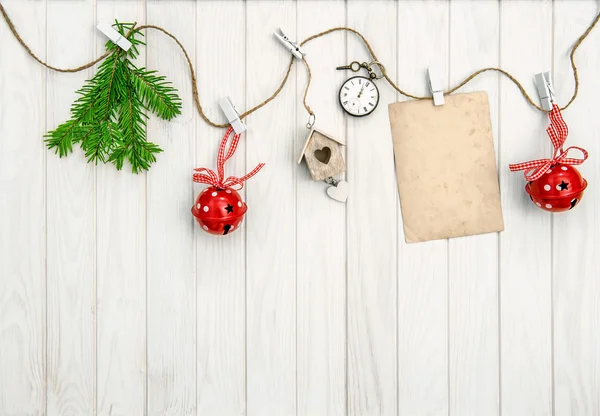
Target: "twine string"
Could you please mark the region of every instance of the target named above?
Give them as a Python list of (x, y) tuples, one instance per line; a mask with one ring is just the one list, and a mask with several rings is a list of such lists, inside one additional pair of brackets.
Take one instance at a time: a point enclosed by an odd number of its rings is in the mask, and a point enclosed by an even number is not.
[(89, 68), (98, 63), (110, 55), (111, 51), (107, 51), (99, 57), (81, 66), (73, 68), (68, 68), (64, 69), (55, 67), (50, 65), (42, 60), (37, 56), (33, 52), (30, 48), (21, 37), (13, 23), (9, 17), (1, 2), (0, 5), (0, 11), (10, 30), (18, 42), (32, 58), (45, 67), (49, 69), (57, 72), (68, 73), (72, 73), (81, 71)]
[[(161, 32), (171, 38), (182, 51), (189, 67), (195, 105), (199, 114), (206, 123), (217, 128), (229, 127), (229, 123), (218, 123), (211, 120), (207, 115), (200, 102), (196, 73), (190, 57), (186, 49), (177, 37), (162, 27), (151, 25), (141, 25), (135, 30), (153, 29)], [(18, 42), (32, 58), (48, 69), (59, 72), (68, 73), (78, 72), (91, 67), (109, 56), (109, 51), (95, 59), (83, 65), (72, 68), (57, 68), (40, 59), (31, 49), (22, 38), (0, 2), (0, 11), (10, 30)], [(527, 92), (521, 82), (508, 72), (500, 68), (494, 67), (487, 67), (474, 72), (454, 87), (444, 92), (444, 95), (452, 94), (459, 89), (481, 74), (490, 71), (495, 71), (505, 76), (515, 84), (527, 102), (533, 107), (542, 112), (549, 112), (537, 104)], [(577, 50), (600, 20), (600, 12), (585, 31), (574, 44), (570, 54), (570, 60), (575, 86), (571, 97), (567, 104), (559, 109), (565, 110), (573, 103), (579, 92), (580, 82), (577, 68), (574, 57)], [(365, 45), (374, 62), (379, 60), (374, 50), (366, 38), (357, 30), (347, 27), (335, 27), (310, 36), (301, 42), (299, 46), (304, 46), (311, 41), (334, 32), (345, 31), (355, 34)], [(276, 90), (266, 99), (240, 115), (241, 120), (268, 104), (278, 96), (288, 81), (295, 58), (291, 56), (284, 76)], [(403, 90), (385, 73), (384, 78), (395, 90), (406, 97), (418, 100), (431, 100), (432, 96), (419, 96)], [(307, 61), (302, 59), (307, 71), (307, 82), (303, 97), (303, 104), (309, 115), (315, 115), (306, 101), (312, 78), (310, 67)]]
[[(494, 67), (488, 67), (475, 71), (454, 87), (444, 92), (444, 96), (454, 93), (476, 77), (481, 74), (490, 71), (495, 71), (504, 75), (516, 85), (528, 103), (539, 111), (546, 112), (550, 112), (550, 110), (545, 110), (535, 102), (527, 92), (522, 84), (510, 73), (500, 68)], [(573, 103), (579, 92), (580, 82), (574, 56), (577, 50), (600, 20), (600, 12), (585, 31), (574, 44), (570, 54), (570, 61), (575, 85), (573, 93), (566, 105), (559, 109), (565, 110)], [(313, 35), (304, 40), (300, 45), (302, 46), (313, 40), (331, 33), (339, 31), (348, 31), (358, 36), (365, 45), (369, 53), (374, 61), (380, 61), (369, 42), (361, 33), (354, 29), (347, 27), (335, 27)], [(389, 84), (398, 92), (406, 97), (421, 100), (431, 100), (433, 96), (419, 96), (403, 90), (393, 81), (387, 73), (384, 73), (384, 77)], [(310, 82), (310, 71), (306, 91)]]

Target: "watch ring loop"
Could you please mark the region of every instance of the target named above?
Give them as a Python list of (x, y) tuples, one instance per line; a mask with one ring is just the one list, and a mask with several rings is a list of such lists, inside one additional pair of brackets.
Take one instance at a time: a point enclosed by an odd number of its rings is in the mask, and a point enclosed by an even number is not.
[[(380, 79), (385, 77), (386, 75), (386, 71), (385, 66), (378, 61), (373, 61), (369, 63), (369, 67), (375, 65), (379, 66), (381, 73), (381, 75), (376, 75), (373, 77), (371, 78), (376, 79)], [(371, 74), (375, 74), (375, 72), (371, 72)]]

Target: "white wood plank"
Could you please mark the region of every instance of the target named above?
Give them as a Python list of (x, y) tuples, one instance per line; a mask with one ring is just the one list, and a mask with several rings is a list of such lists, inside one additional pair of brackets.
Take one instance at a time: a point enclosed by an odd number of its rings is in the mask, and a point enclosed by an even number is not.
[[(97, 347), (97, 414), (112, 414), (141, 415), (145, 413), (146, 399), (146, 206), (146, 174), (132, 174), (130, 166), (126, 164), (121, 172), (111, 164), (96, 167), (97, 181)], [(102, 0), (97, 3), (97, 20), (112, 23), (116, 19), (122, 22), (143, 22), (145, 18), (145, 5), (143, 0), (128, 1)], [(105, 50), (106, 37), (94, 31), (98, 54)], [(145, 65), (145, 48), (140, 48), (140, 55), (136, 64), (141, 67)]]
[[(590, 152), (591, 158), (578, 169), (590, 184), (581, 202), (574, 210), (562, 215), (554, 215), (553, 222), (554, 366), (555, 415), (600, 415), (600, 409), (600, 324), (600, 284), (598, 278), (600, 271), (597, 255), (600, 242), (598, 216), (600, 201), (596, 186), (600, 181), (600, 173), (597, 157), (600, 152), (600, 134), (594, 121), (597, 116), (596, 98), (600, 87), (600, 81), (597, 75), (600, 59), (595, 51), (600, 40), (600, 31), (596, 27), (576, 54), (581, 86), (578, 98), (563, 114), (570, 133), (565, 146), (581, 146)], [(580, 1), (559, 1), (554, 3), (554, 81), (558, 104), (565, 105), (572, 94), (574, 84), (568, 56), (574, 42), (586, 29), (598, 11), (598, 2)]]
[[(197, 290), (197, 331), (198, 335), (197, 356), (197, 392), (198, 414), (231, 416), (245, 414), (246, 399), (245, 376), (245, 226), (226, 236), (214, 236), (206, 233), (194, 224), (196, 235), (196, 266), (198, 271)], [(198, 85), (203, 105), (213, 119), (225, 121), (217, 102), (228, 95), (240, 110), (245, 107), (245, 4), (241, 1), (209, 1), (197, 4), (196, 23), (196, 59), (199, 74)], [(215, 170), (218, 150), (225, 129), (214, 129), (198, 118), (196, 148), (193, 167), (205, 167)], [(226, 175), (242, 176), (246, 173), (245, 152), (245, 134), (234, 156), (225, 164)], [(194, 198), (206, 185), (197, 184), (194, 188)], [(250, 215), (257, 209), (255, 205), (250, 207)], [(257, 64), (257, 59), (251, 59), (252, 64)]]
[[(96, 404), (96, 192), (94, 166), (87, 164), (82, 151), (78, 149), (69, 157), (61, 159), (50, 151), (47, 155), (47, 374), (48, 381), (47, 414), (93, 414)], [(58, 67), (74, 67), (94, 58), (95, 32), (88, 30), (94, 24), (94, 5), (92, 0), (74, 3), (49, 2), (47, 6), (47, 34), (48, 60)], [(88, 70), (75, 74), (48, 73), (47, 106), (47, 130), (52, 129), (69, 118), (69, 108), (77, 96), (75, 92), (94, 71)], [(73, 16), (77, 16), (81, 29), (72, 27)], [(65, 43), (69, 43), (69, 52), (65, 53)]]
[[(168, 122), (152, 116), (148, 124), (149, 138), (159, 143), (165, 152), (159, 155), (158, 161), (148, 174), (148, 190), (147, 201), (148, 293), (147, 316), (148, 324), (147, 413), (151, 415), (196, 415), (196, 294), (194, 240), (194, 232), (196, 225), (190, 212), (193, 201), (191, 174), (194, 163), (196, 113), (193, 104), (189, 71), (184, 56), (171, 39), (156, 31), (148, 31), (146, 35), (148, 67), (157, 70), (175, 84), (183, 101), (183, 114)], [(195, 18), (195, 3), (180, 1), (171, 2), (147, 1), (148, 21), (173, 32), (193, 56), (196, 39)], [(203, 76), (204, 72), (200, 69), (199, 76)]]
[[(551, 248), (550, 215), (534, 206), (524, 190), (525, 182), (522, 173), (509, 172), (508, 164), (544, 157), (551, 154), (550, 142), (545, 132), (548, 117), (529, 106), (509, 79), (500, 78), (500, 147), (499, 156), (500, 178), (505, 224), (505, 230), (500, 236), (500, 245), (501, 395), (500, 412), (507, 415), (547, 415), (552, 413), (552, 364), (551, 313)], [(506, 1), (501, 4), (500, 27), (501, 66), (522, 81), (532, 95), (536, 95), (531, 77), (536, 73), (552, 67), (552, 5), (551, 1), (517, 2)]]
[[(449, 240), (449, 288), (448, 292), (449, 310), (449, 410), (451, 414), (464, 415), (498, 415), (499, 389), (498, 242), (498, 232)], [(475, 70), (488, 66), (499, 66), (499, 2), (475, 2), (462, 0), (450, 3), (450, 39), (449, 76), (451, 85), (455, 85)], [(494, 141), (497, 151), (499, 142), (498, 117), (498, 74), (488, 73), (472, 81), (458, 92), (486, 91), (489, 99)]]
[[(246, 217), (246, 236), (247, 355), (247, 415), (292, 415), (296, 413), (296, 216), (295, 161), (296, 151), (295, 140), (302, 127), (296, 124), (297, 107), (299, 100), (292, 80), (275, 101), (247, 119), (249, 130), (246, 136), (246, 165), (249, 169), (261, 161), (266, 163), (265, 168), (246, 185), (246, 195), (249, 208)], [(290, 55), (274, 38), (272, 32), (279, 26), (296, 38), (296, 5), (291, 2), (256, 1), (247, 3), (246, 32), (246, 77), (247, 81), (246, 109), (263, 101), (278, 86), (290, 59)], [(295, 66), (290, 76), (294, 81), (296, 70)]]
[[(403, 240), (386, 104), (400, 98), (381, 80), (382, 102), (374, 115), (359, 120), (345, 118), (338, 107), (335, 92), (347, 74), (333, 70), (339, 64), (367, 58), (364, 48), (352, 35), (333, 34), (307, 45), (314, 79), (309, 99), (322, 129), (347, 138), (350, 198), (346, 206), (327, 199), (324, 184), (311, 181), (304, 165), (296, 166), (294, 160), (305, 133), (306, 116), (301, 105), (306, 70), (294, 70), (281, 96), (248, 119), (250, 130), (226, 170), (232, 174), (244, 173), (261, 160), (268, 166), (243, 189), (249, 205), (248, 227), (220, 240), (200, 232), (188, 211), (199, 187), (191, 184), (190, 169), (199, 166), (213, 167), (222, 131), (205, 126), (194, 110), (186, 63), (173, 42), (158, 32), (149, 32), (148, 66), (173, 79), (184, 101), (184, 115), (169, 123), (150, 118), (148, 135), (165, 149), (147, 177), (87, 165), (80, 151), (62, 160), (44, 148), (42, 134), (66, 119), (76, 91), (95, 70), (74, 74), (47, 73), (26, 54), (0, 22), (1, 51), (0, 70), (0, 249), (0, 414), (216, 414), (222, 415), (448, 414), (497, 414), (516, 415), (600, 415), (600, 339), (596, 329), (600, 323), (597, 246), (597, 168), (593, 158), (600, 150), (593, 122), (596, 56), (591, 52), (600, 35), (594, 31), (577, 56), (582, 86), (578, 100), (564, 113), (571, 132), (568, 144), (585, 146), (593, 157), (580, 168), (591, 184), (581, 205), (568, 214), (551, 217), (535, 208), (527, 198), (521, 173), (509, 173), (506, 164), (550, 155), (545, 116), (529, 108), (511, 82), (486, 73), (464, 90), (485, 89), (490, 96), (507, 230), (497, 240), (495, 235), (408, 245)], [(161, 25), (179, 36), (197, 62), (201, 100), (213, 118), (221, 118), (216, 101), (229, 94), (242, 110), (264, 99), (278, 84), (290, 56), (272, 38), (271, 31), (279, 25), (297, 41), (323, 28), (347, 24), (363, 31), (399, 84), (416, 93), (426, 93), (425, 68), (433, 63), (449, 74), (450, 85), (475, 68), (498, 64), (515, 74), (535, 97), (532, 74), (553, 68), (560, 103), (564, 105), (573, 88), (567, 52), (598, 10), (597, 2), (565, 0), (524, 2), (427, 1), (373, 2), (297, 2), (147, 1), (147, 19), (143, 0), (25, 1), (4, 0), (3, 4), (34, 51), (58, 66), (76, 66), (102, 52), (104, 40), (93, 28), (97, 20), (135, 20)], [(146, 249), (149, 279), (146, 293)]]
[[(302, 163), (297, 169), (297, 243), (298, 247), (297, 276), (298, 337), (297, 342), (297, 397), (298, 415), (346, 415), (346, 253), (345, 249), (346, 205), (329, 198), (326, 194), (327, 183), (312, 181), (306, 165)], [(352, 72), (334, 71), (337, 66), (346, 64), (345, 34), (340, 32), (314, 41), (306, 45), (308, 62), (311, 67), (313, 77), (308, 96), (308, 104), (316, 114), (318, 127), (335, 136), (345, 139), (346, 133), (343, 113), (339, 105), (338, 88)], [(334, 27), (345, 25), (345, 4), (342, 0), (322, 3), (316, 13), (314, 2), (304, 1), (298, 3), (298, 41), (318, 32)], [(294, 151), (298, 154), (303, 147), (308, 130), (299, 128)], [(308, 115), (302, 104), (298, 104), (296, 123), (299, 127), (306, 123)], [(307, 79), (306, 72), (301, 66), (298, 71), (297, 86), (299, 92), (303, 92)]]
[[(0, 22), (1, 54), (11, 59), (0, 59), (0, 191), (0, 296), (0, 415), (43, 414), (46, 405), (45, 296), (45, 149), (42, 137), (45, 132), (45, 70), (31, 59), (12, 36), (5, 22)], [(45, 41), (46, 29), (45, 2), (26, 2), (4, 1), (3, 4), (17, 26), (29, 28), (23, 37), (40, 57), (46, 57)]]
[[(398, 413), (409, 415), (448, 415), (448, 343), (447, 338), (448, 326), (448, 288), (447, 241), (443, 240), (407, 245), (404, 238), (401, 213), (398, 209), (398, 319)], [(427, 66), (434, 66), (442, 74), (447, 74), (449, 5), (447, 1), (406, 1), (398, 3), (398, 27), (397, 84), (413, 93), (424, 95), (429, 93), (426, 76)], [(402, 96), (398, 95), (398, 99), (407, 100)]]
[[(396, 92), (383, 82), (379, 80), (380, 100), (379, 107), (368, 118), (348, 119), (348, 175), (350, 193), (347, 204), (348, 296), (347, 302), (348, 334), (348, 414), (353, 415), (391, 415), (397, 413), (397, 367), (396, 363), (397, 317), (397, 215), (398, 197), (387, 105), (395, 100)], [(392, 74), (396, 71), (396, 21), (397, 12), (395, 3), (383, 1), (372, 1), (367, 8), (363, 4), (351, 2), (347, 4), (347, 17), (348, 25), (362, 32), (374, 47), (379, 58)], [(357, 60), (361, 62), (369, 59), (364, 46), (354, 35), (348, 35), (348, 61)]]

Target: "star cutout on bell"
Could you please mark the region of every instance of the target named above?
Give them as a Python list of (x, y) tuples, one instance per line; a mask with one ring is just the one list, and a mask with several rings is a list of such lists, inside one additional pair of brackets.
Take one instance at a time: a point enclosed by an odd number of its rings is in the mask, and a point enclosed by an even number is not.
[(559, 185), (558, 183), (558, 187), (559, 187), (561, 191), (566, 190), (568, 190), (568, 185), (570, 185), (563, 180)]
[(231, 213), (233, 212), (233, 208), (235, 208), (230, 204), (228, 204), (225, 208), (227, 212), (227, 213)]

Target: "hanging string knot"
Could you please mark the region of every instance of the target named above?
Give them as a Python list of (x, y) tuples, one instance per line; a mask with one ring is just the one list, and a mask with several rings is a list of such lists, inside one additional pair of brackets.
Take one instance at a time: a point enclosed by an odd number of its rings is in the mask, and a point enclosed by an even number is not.
[[(562, 117), (560, 109), (555, 103), (549, 114), (550, 124), (546, 130), (552, 142), (554, 149), (554, 156), (550, 159), (540, 159), (522, 163), (509, 165), (510, 171), (519, 171), (523, 170), (525, 178), (529, 181), (534, 181), (539, 178), (556, 164), (573, 165), (581, 165), (588, 157), (588, 152), (584, 149), (580, 147), (572, 146), (566, 149), (562, 149), (568, 135), (568, 127)], [(569, 158), (568, 153), (572, 150), (579, 150), (583, 156), (579, 158)]]
[(261, 162), (249, 173), (242, 177), (230, 176), (224, 179), (224, 163), (233, 156), (239, 142), (240, 134), (235, 134), (229, 147), (225, 153), (226, 145), (234, 128), (229, 127), (223, 138), (219, 148), (217, 163), (217, 172), (206, 168), (198, 168), (194, 169), (193, 180), (195, 182), (202, 183), (214, 186), (219, 189), (232, 188), (239, 190), (243, 187), (243, 183), (258, 173), (265, 164)]

